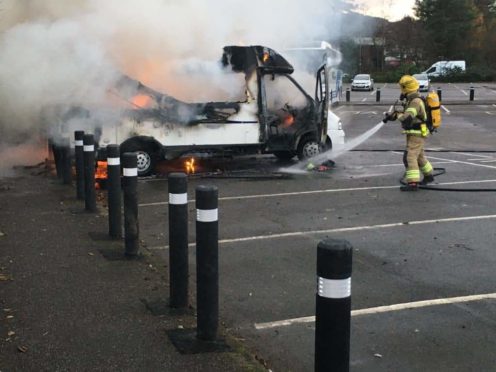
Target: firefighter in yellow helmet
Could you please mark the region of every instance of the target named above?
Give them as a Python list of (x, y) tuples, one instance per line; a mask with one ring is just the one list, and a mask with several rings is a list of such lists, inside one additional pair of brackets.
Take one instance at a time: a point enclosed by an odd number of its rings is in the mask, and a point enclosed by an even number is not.
[[(403, 129), (403, 133), (406, 134), (406, 149), (404, 152), (403, 161), (406, 168), (406, 184), (400, 187), (400, 191), (417, 191), (419, 183), (424, 185), (434, 181), (432, 166), (425, 156), (424, 151), (424, 142), (429, 133), (426, 124), (427, 116), (425, 106), (418, 92), (419, 86), (418, 82), (413, 76), (405, 75), (399, 81), (401, 92), (400, 98), (403, 102), (403, 112), (394, 112), (386, 114), (385, 121), (398, 119), (401, 123)], [(420, 181), (421, 172), (424, 180)]]

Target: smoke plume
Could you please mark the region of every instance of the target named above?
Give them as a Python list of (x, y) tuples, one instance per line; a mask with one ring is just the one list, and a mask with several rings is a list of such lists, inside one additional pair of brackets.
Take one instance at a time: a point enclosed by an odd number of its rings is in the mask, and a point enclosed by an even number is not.
[[(129, 104), (123, 99), (111, 94), (116, 81), (124, 74), (156, 90), (186, 101), (195, 102), (237, 98), (243, 86), (238, 75), (222, 71), (218, 62), (224, 45), (265, 45), (277, 50), (307, 42), (336, 36), (334, 31), (339, 29), (337, 9), (330, 0), (271, 0), (234, 1), (226, 0), (126, 0), (71, 0), (45, 0), (41, 2), (29, 0), (3, 0), (2, 5), (2, 24), (0, 32), (0, 141), (14, 146), (32, 140), (58, 129), (60, 116), (76, 107), (83, 107), (88, 110), (107, 108), (106, 120), (112, 120), (109, 111)], [(96, 119), (91, 114), (76, 118), (82, 122)]]

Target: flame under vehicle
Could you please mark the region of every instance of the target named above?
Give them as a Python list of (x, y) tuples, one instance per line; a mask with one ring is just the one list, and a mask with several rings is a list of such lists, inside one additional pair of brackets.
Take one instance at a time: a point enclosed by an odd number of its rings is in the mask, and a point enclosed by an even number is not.
[(222, 63), (223, 67), (245, 75), (245, 90), (246, 100), (238, 102), (187, 103), (155, 91), (128, 77), (123, 77), (116, 88), (127, 89), (131, 86), (135, 91), (152, 98), (156, 107), (131, 110), (118, 123), (102, 126), (98, 141), (98, 158), (105, 159), (106, 155), (105, 147), (109, 144), (119, 144), (122, 152), (138, 152), (138, 176), (146, 176), (153, 172), (156, 162), (161, 159), (173, 159), (188, 153), (213, 152), (236, 155), (257, 153), (272, 154), (281, 159), (290, 159), (296, 156), (301, 159), (312, 157), (323, 151), (332, 147), (333, 143), (344, 143), (344, 135), (339, 118), (330, 109), (328, 69), (324, 63), (317, 71), (314, 97), (307, 93), (291, 75), (295, 69), (286, 59), (272, 49), (261, 46), (227, 46), (223, 48)]

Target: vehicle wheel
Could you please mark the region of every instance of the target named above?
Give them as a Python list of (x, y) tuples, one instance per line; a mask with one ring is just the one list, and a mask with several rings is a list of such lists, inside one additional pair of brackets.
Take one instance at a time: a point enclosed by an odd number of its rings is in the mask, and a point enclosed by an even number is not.
[(157, 157), (151, 146), (146, 145), (137, 143), (132, 143), (123, 147), (120, 153), (131, 152), (137, 152), (137, 164), (138, 176), (141, 177), (149, 176), (154, 171), (156, 163)]
[(291, 151), (274, 151), (274, 153), (273, 153), (279, 160), (284, 161), (288, 161), (292, 159), (295, 155), (295, 153)]
[(302, 160), (311, 158), (321, 153), (322, 151), (322, 147), (315, 139), (311, 138), (305, 138), (307, 139), (303, 139), (298, 148), (298, 154), (297, 154), (299, 159)]

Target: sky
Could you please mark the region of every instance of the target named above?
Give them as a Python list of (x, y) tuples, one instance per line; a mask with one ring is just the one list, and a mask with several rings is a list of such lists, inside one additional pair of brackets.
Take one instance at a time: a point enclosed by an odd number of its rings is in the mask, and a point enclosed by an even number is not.
[(413, 16), (413, 8), (416, 0), (355, 0), (355, 2), (358, 6), (360, 8), (360, 12), (369, 15), (388, 19), (390, 21), (397, 21), (407, 16)]

